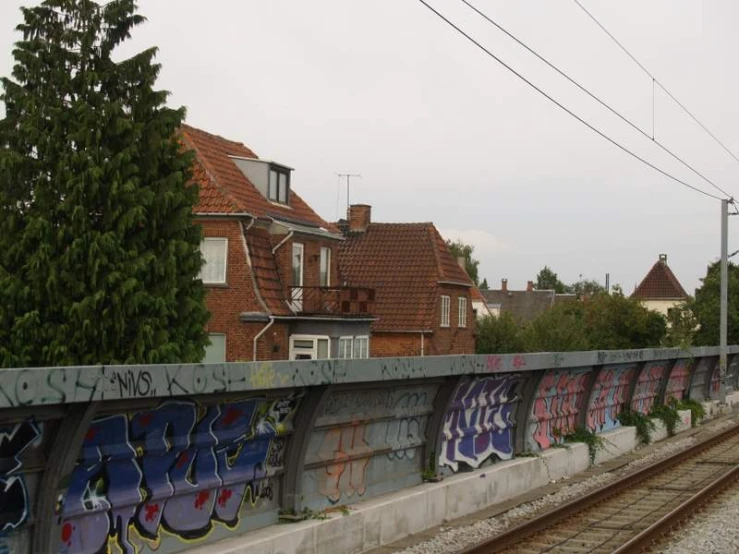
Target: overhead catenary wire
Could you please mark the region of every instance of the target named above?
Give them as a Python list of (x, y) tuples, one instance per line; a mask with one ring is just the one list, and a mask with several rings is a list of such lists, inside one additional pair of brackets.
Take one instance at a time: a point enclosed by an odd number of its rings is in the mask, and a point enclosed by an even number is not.
[(643, 72), (653, 80), (653, 85), (656, 84), (662, 90), (697, 124), (724, 150), (736, 161), (739, 162), (739, 158), (719, 139), (681, 102), (667, 89), (665, 85), (656, 78), (654, 74), (649, 71), (617, 38), (606, 29), (594, 15), (583, 6), (579, 0), (573, 0), (590, 18), (599, 27), (612, 39), (629, 58), (641, 68)]
[(646, 138), (651, 140), (666, 153), (689, 169), (721, 193), (730, 198), (730, 195), (710, 179), (654, 138), (654, 118), (652, 123), (653, 133), (651, 136), (636, 124), (593, 93), (526, 44), (493, 19), (479, 9), (468, 0), (459, 0), (464, 4), (533, 55), (590, 97), (623, 121)]
[(438, 17), (489, 56), (495, 60), (505, 68), (564, 111), (597, 134), (615, 146), (659, 173), (680, 184), (694, 191), (716, 200), (722, 200), (722, 198), (698, 188), (670, 174), (666, 171), (648, 161), (610, 137), (589, 123), (552, 97), (505, 62), (481, 44), (432, 6), (425, 0), (417, 0)]

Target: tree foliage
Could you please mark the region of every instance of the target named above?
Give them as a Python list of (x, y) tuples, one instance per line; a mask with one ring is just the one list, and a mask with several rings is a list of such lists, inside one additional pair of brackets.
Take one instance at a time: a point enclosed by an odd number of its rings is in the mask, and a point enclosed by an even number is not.
[(667, 321), (667, 333), (664, 342), (664, 346), (669, 347), (674, 347), (687, 348), (693, 345), (695, 340), (695, 335), (698, 329), (698, 322), (693, 311), (693, 300), (676, 305), (668, 310)]
[[(695, 334), (694, 342), (696, 346), (714, 346), (719, 344), (720, 336), (719, 328), (720, 322), (720, 262), (716, 262), (708, 266), (706, 276), (701, 279), (701, 286), (696, 290), (695, 299), (690, 305), (697, 322), (698, 328)], [(739, 266), (729, 262), (728, 271), (728, 344), (739, 344)]]
[(579, 298), (590, 296), (605, 292), (605, 288), (598, 283), (597, 281), (584, 279), (576, 282), (566, 287), (568, 291), (574, 293)]
[(625, 297), (617, 288), (614, 294), (599, 293), (580, 301), (565, 302), (556, 304), (527, 325), (516, 325), (509, 313), (504, 312), (498, 325), (488, 322), (478, 328), (478, 352), (553, 352), (644, 348), (660, 346), (664, 342), (666, 331), (666, 322), (664, 317), (643, 307), (637, 300)]
[(470, 278), (476, 286), (479, 284), (479, 278), (478, 271), (479, 261), (473, 258), (474, 246), (463, 243), (459, 238), (456, 241), (446, 240), (446, 244), (455, 260), (461, 257), (465, 259), (465, 270)]
[(557, 273), (547, 266), (546, 266), (537, 274), (534, 286), (536, 290), (553, 290), (557, 293), (561, 294), (562, 293), (570, 292), (570, 288), (560, 280)]
[(497, 316), (487, 316), (476, 321), (477, 331), (476, 351), (478, 354), (499, 353), (512, 353), (525, 351), (525, 340), (520, 327), (513, 317), (509, 312), (505, 312)]
[(191, 158), (174, 138), (185, 112), (165, 107), (167, 92), (153, 89), (160, 69), (153, 61), (157, 49), (151, 48), (120, 62), (113, 61), (114, 51), (145, 18), (137, 14), (135, 0), (120, 0), (103, 4), (90, 0), (45, 0), (39, 7), (23, 8), (22, 39), (15, 47), (12, 78), (3, 78), (1, 98), (6, 104), (6, 117), (0, 123), (0, 367), (77, 364), (188, 362), (202, 359), (207, 338), (203, 329), (207, 319), (202, 282), (197, 278), (201, 264), (199, 228), (193, 225), (192, 210), (197, 201), (197, 188), (187, 186)]

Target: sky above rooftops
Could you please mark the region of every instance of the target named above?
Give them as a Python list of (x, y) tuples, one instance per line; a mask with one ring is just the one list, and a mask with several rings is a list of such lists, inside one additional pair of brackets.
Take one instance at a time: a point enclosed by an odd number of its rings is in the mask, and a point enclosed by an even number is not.
[[(521, 289), (547, 264), (567, 283), (582, 278), (603, 281), (606, 272), (630, 294), (662, 253), (687, 291), (692, 294), (707, 265), (719, 257), (719, 202), (692, 192), (627, 156), (550, 103), (437, 19), (416, 0), (316, 0), (312, 2), (239, 0), (197, 1), (139, 0), (140, 11), (149, 20), (120, 51), (122, 57), (153, 45), (160, 47), (161, 87), (171, 91), (171, 105), (186, 105), (190, 124), (244, 143), (260, 156), (294, 167), (293, 186), (322, 217), (331, 221), (346, 214), (346, 188), (335, 173), (359, 173), (363, 177), (352, 181), (350, 201), (372, 204), (372, 220), (392, 222), (433, 221), (445, 237), (474, 244), (482, 276), (494, 287), (507, 277), (510, 289)], [(733, 53), (739, 50), (739, 2), (681, 0), (623, 1), (581, 0), (586, 7), (734, 152), (739, 154), (739, 77), (734, 69)], [(652, 135), (652, 81), (570, 0), (477, 0), (478, 7)], [(437, 0), (432, 3), (500, 57), (582, 117), (665, 170), (694, 185), (715, 193), (709, 185), (600, 107), (456, 0)], [(658, 89), (655, 116), (657, 138), (732, 195), (739, 194), (739, 166)], [(0, 1), (0, 75), (10, 75), (12, 44), (21, 37), (12, 30), (20, 21), (19, 0)], [(730, 222), (729, 251), (739, 249), (739, 237), (734, 220)]]

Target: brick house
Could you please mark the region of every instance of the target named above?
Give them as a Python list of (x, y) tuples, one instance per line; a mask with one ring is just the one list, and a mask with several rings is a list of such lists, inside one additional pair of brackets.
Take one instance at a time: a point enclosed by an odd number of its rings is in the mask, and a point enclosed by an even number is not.
[(473, 283), (449, 251), (444, 240), (432, 223), (371, 223), (371, 206), (365, 205), (354, 205), (349, 208), (348, 220), (339, 223), (347, 239), (339, 245), (339, 272), (342, 282), (355, 287), (361, 283), (376, 290), (375, 314), (378, 318), (372, 325), (372, 339), (369, 354), (374, 357), (461, 354), (475, 353), (474, 319), (471, 295)]
[(368, 357), (374, 292), (366, 287), (343, 288), (338, 281), (338, 245), (344, 240), (337, 228), (320, 218), (291, 187), (291, 168), (279, 163), (260, 159), (245, 145), (184, 125), (179, 133), (183, 144), (194, 152), (193, 180), (199, 187), (201, 197), (195, 210), (196, 222), (202, 226), (204, 237), (201, 248), (205, 261), (201, 276), (207, 290), (206, 304), (212, 315), (207, 329), (211, 342), (206, 353), (206, 362), (353, 357)]

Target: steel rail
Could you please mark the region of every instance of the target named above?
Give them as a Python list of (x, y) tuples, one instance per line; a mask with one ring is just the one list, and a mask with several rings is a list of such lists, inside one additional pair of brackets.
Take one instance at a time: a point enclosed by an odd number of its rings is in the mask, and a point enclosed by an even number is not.
[(662, 536), (683, 521), (695, 513), (695, 509), (701, 505), (713, 499), (718, 493), (722, 492), (733, 482), (739, 479), (739, 464), (738, 464), (691, 497), (685, 502), (668, 513), (613, 552), (613, 554), (636, 554), (640, 553), (660, 540)]
[(677, 465), (730, 438), (739, 434), (739, 424), (730, 428), (667, 458), (658, 461), (606, 485), (558, 506), (532, 519), (515, 526), (499, 535), (493, 536), (481, 542), (461, 550), (458, 554), (494, 554), (521, 543), (525, 539), (554, 525), (559, 522), (634, 486)]

